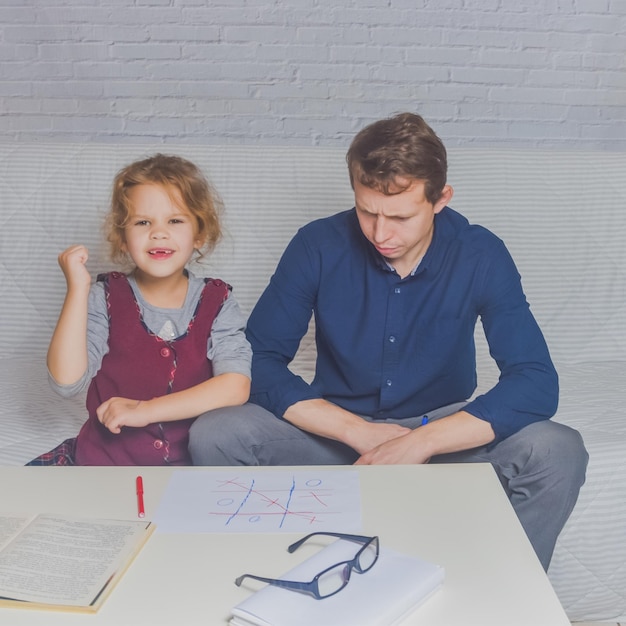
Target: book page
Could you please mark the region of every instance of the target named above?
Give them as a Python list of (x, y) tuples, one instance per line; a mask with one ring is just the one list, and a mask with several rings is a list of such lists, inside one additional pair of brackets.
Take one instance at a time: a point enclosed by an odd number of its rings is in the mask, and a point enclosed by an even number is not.
[(150, 523), (146, 522), (75, 519), (43, 515), (37, 517), (25, 530), (0, 553), (0, 596), (4, 599), (18, 600), (35, 603), (82, 607), (93, 605), (104, 592), (116, 573), (124, 567), (142, 540)]
[(0, 551), (25, 527), (32, 518), (28, 516), (22, 516), (0, 515)]

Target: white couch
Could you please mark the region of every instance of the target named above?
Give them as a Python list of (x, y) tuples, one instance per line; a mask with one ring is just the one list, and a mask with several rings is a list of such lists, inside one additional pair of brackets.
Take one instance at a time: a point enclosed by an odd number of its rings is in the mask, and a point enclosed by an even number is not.
[[(626, 367), (626, 154), (454, 149), (450, 151), (449, 181), (457, 191), (451, 206), (502, 236), (517, 262), (531, 306), (545, 334), (561, 378), (561, 400), (556, 419), (580, 429), (590, 454), (587, 480), (576, 507), (559, 540), (549, 576), (571, 620), (626, 620), (626, 433), (622, 396)], [(121, 166), (156, 151), (180, 154), (196, 162), (214, 183), (225, 201), (226, 238), (200, 271), (230, 281), (243, 308), (248, 313), (264, 287), (290, 237), (304, 222), (353, 206), (342, 149), (296, 147), (30, 144), (0, 144), (0, 292), (2, 296), (0, 334), (0, 464), (19, 465), (76, 433), (85, 416), (81, 398), (69, 402), (53, 395), (46, 382), (45, 352), (64, 294), (64, 281), (56, 262), (57, 253), (74, 242), (84, 242), (93, 252), (88, 266), (93, 275), (109, 267), (100, 227), (107, 205), (112, 177)], [(479, 388), (489, 387), (497, 374), (478, 331)], [(313, 344), (308, 336), (293, 366), (306, 376), (311, 376)]]

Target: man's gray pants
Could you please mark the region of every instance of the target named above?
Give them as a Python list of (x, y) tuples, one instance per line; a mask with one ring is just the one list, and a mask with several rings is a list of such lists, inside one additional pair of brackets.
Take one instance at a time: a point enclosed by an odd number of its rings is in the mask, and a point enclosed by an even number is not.
[[(588, 456), (581, 436), (577, 431), (559, 423), (549, 420), (534, 423), (495, 445), (480, 447), (465, 451), (433, 457), (429, 463), (462, 463), (485, 462), (493, 466), (528, 537), (543, 566), (547, 571), (556, 541), (576, 502), (579, 491), (584, 482)], [(354, 463), (360, 455), (344, 444), (307, 433), (258, 406), (249, 403), (240, 407), (229, 407), (208, 412), (198, 418), (191, 427), (189, 448), (194, 465), (206, 466), (343, 465)], [(461, 410), (465, 402), (444, 407), (428, 414), (429, 420), (434, 420)], [(385, 421), (413, 428), (421, 426), (423, 415), (412, 418)]]

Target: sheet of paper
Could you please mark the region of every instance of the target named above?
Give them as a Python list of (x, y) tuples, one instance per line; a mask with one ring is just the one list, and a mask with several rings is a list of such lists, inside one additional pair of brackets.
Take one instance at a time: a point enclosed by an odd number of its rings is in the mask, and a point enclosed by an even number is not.
[(103, 593), (113, 576), (131, 552), (139, 537), (145, 533), (144, 527), (147, 523), (69, 519), (53, 516), (40, 515), (0, 554), (0, 591), (4, 598), (31, 602), (69, 606), (89, 606)]
[(0, 515), (0, 549), (4, 548), (27, 524), (31, 518), (26, 516), (6, 515)]
[[(442, 567), (381, 546), (379, 559), (370, 570), (362, 574), (353, 571), (346, 587), (337, 594), (322, 600), (317, 600), (313, 596), (249, 580), (244, 581), (243, 587), (252, 590), (259, 589), (233, 608), (232, 624), (284, 626), (344, 626), (351, 623), (360, 626), (391, 626), (398, 623), (424, 601), (443, 584), (445, 573)], [(309, 581), (318, 573), (331, 565), (353, 558), (359, 546), (351, 542), (338, 539), (279, 577), (286, 580)], [(269, 572), (253, 572), (260, 575), (276, 575), (268, 565)]]
[(154, 518), (158, 532), (171, 533), (240, 532), (250, 533), (273, 532), (307, 533), (319, 531), (359, 532), (361, 527), (361, 509), (359, 472), (308, 469), (295, 471), (280, 469), (258, 472), (240, 472), (233, 469), (222, 471), (175, 471), (169, 481)]

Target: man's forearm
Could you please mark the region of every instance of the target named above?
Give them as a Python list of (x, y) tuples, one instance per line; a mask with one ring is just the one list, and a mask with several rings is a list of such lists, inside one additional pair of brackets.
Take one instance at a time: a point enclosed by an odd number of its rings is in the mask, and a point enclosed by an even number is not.
[(466, 450), (485, 445), (493, 441), (495, 435), (491, 424), (464, 411), (459, 411), (450, 415), (429, 423), (426, 428), (420, 428), (412, 432), (417, 442), (428, 450), (429, 457), (432, 456)]
[(312, 399), (298, 402), (290, 406), (284, 414), (285, 419), (304, 431), (323, 437), (344, 443), (361, 454), (389, 440), (406, 434), (409, 430), (405, 427), (394, 424), (378, 424), (369, 422), (359, 416), (323, 399)]
[(410, 431), (406, 435), (384, 443), (362, 454), (356, 464), (405, 464), (424, 463), (434, 456), (473, 448), (488, 444), (494, 439), (494, 432), (491, 424), (464, 411), (461, 411), (439, 419)]
[(323, 399), (312, 399), (298, 402), (290, 406), (284, 414), (284, 418), (296, 426), (310, 433), (348, 444), (352, 428), (358, 428), (363, 420), (358, 416), (343, 409)]
[(294, 403), (285, 413), (284, 418), (304, 431), (344, 443), (362, 455), (360, 463), (382, 464), (405, 463), (423, 463), (433, 456), (478, 447), (490, 443), (495, 437), (491, 424), (464, 411), (460, 411), (413, 430), (397, 424), (373, 423), (323, 399), (314, 399)]

